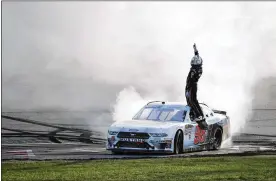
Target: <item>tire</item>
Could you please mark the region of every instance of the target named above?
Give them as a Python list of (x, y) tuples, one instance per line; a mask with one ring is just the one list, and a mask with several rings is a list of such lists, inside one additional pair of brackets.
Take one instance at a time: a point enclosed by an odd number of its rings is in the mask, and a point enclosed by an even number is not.
[(181, 154), (183, 151), (183, 133), (179, 130), (178, 130), (175, 136), (174, 143), (174, 154)]
[(217, 129), (216, 127), (211, 138), (212, 140), (212, 142), (208, 145), (207, 150), (218, 150), (220, 148), (222, 141), (222, 133), (223, 133), (221, 128), (217, 127)]

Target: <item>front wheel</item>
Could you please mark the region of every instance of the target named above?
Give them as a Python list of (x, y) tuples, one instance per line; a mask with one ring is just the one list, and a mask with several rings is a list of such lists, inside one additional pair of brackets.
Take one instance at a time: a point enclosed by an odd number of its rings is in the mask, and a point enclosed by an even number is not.
[(181, 154), (183, 151), (183, 133), (179, 130), (178, 130), (175, 137), (174, 142), (174, 154)]

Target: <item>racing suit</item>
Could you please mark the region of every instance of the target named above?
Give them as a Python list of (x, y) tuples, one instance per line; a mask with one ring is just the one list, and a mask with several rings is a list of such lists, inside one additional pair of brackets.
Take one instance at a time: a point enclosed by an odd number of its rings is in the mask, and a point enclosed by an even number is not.
[(191, 113), (192, 113), (194, 118), (195, 118), (199, 121), (204, 119), (203, 113), (197, 99), (197, 83), (203, 72), (202, 69), (202, 59), (199, 55), (197, 50), (196, 49), (194, 44), (195, 51), (195, 55), (192, 59), (191, 62), (191, 66), (190, 71), (187, 78), (186, 83), (185, 93), (186, 99), (188, 105), (191, 109)]

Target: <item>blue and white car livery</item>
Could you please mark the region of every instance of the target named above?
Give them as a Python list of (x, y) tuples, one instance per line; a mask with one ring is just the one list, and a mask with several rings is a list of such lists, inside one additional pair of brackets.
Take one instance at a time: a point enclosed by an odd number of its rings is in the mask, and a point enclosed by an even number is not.
[(120, 121), (113, 123), (108, 130), (107, 143), (106, 148), (114, 153), (133, 152), (159, 152), (179, 154), (183, 152), (199, 150), (210, 150), (219, 149), (222, 141), (228, 138), (230, 134), (230, 123), (229, 118), (224, 111), (213, 110), (205, 104), (200, 104), (204, 114), (208, 126), (208, 130), (203, 130), (199, 128), (196, 122), (191, 121), (190, 112), (190, 107), (182, 103), (174, 103), (157, 101), (153, 101), (144, 106), (133, 118), (132, 120)]

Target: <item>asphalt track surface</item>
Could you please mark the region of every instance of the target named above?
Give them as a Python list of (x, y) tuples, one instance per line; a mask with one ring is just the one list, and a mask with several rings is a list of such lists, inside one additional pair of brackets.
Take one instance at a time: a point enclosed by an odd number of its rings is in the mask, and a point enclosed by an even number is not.
[[(266, 111), (257, 112), (263, 119), (252, 120), (247, 126), (247, 130), (244, 130), (245, 133), (233, 136), (232, 139), (227, 141), (220, 150), (214, 151), (205, 151), (185, 153), (178, 155), (150, 154), (134, 154), (114, 155), (105, 149), (105, 145), (104, 141), (100, 141), (95, 144), (79, 142), (75, 137), (81, 137), (79, 131), (88, 129), (88, 126), (83, 122), (79, 121), (78, 124), (67, 123), (67, 124), (55, 123), (47, 121), (46, 125), (42, 125), (30, 124), (9, 120), (2, 118), (2, 153), (2, 161), (11, 160), (79, 160), (102, 159), (127, 159), (150, 158), (177, 157), (193, 157), (214, 156), (237, 155), (241, 155), (276, 154), (276, 118), (275, 120), (276, 111), (272, 110)], [(59, 143), (54, 143), (42, 134), (55, 132), (56, 129), (60, 130), (64, 126), (70, 129), (61, 133), (60, 137), (68, 136), (73, 139), (71, 140)], [(37, 137), (30, 136), (29, 134), (31, 128), (36, 131)], [(27, 130), (28, 134), (25, 132), (15, 132), (20, 135), (16, 136), (14, 131), (11, 130)], [(90, 126), (94, 129), (101, 130), (98, 125)], [(264, 118), (264, 114), (270, 116)], [(8, 135), (14, 135), (11, 137)]]
[(107, 151), (105, 149), (104, 145), (98, 145), (76, 144), (54, 144), (48, 143), (44, 144), (40, 143), (36, 143), (32, 144), (2, 144), (2, 160), (82, 160), (105, 159), (126, 159), (149, 158), (153, 158), (176, 157), (198, 157), (209, 156), (242, 155), (247, 155), (270, 154), (276, 154), (276, 147), (274, 146), (246, 145), (242, 144), (242, 145), (237, 144), (237, 145), (226, 148), (222, 148), (216, 151), (204, 151), (184, 153), (179, 155), (152, 154), (134, 154), (114, 155)]
[(229, 142), (219, 150), (213, 151), (204, 151), (184, 153), (179, 155), (157, 154), (134, 154), (114, 155), (110, 152), (106, 150), (104, 144), (93, 144), (71, 143), (38, 143), (8, 144), (2, 144), (2, 161), (13, 160), (84, 160), (107, 159), (130, 159), (153, 158), (176, 157), (196, 157), (213, 156), (211, 157), (224, 156), (256, 155), (263, 154), (276, 155), (276, 137), (273, 136), (271, 137), (256, 135), (242, 135), (234, 137), (235, 141), (230, 140), (226, 141)]

